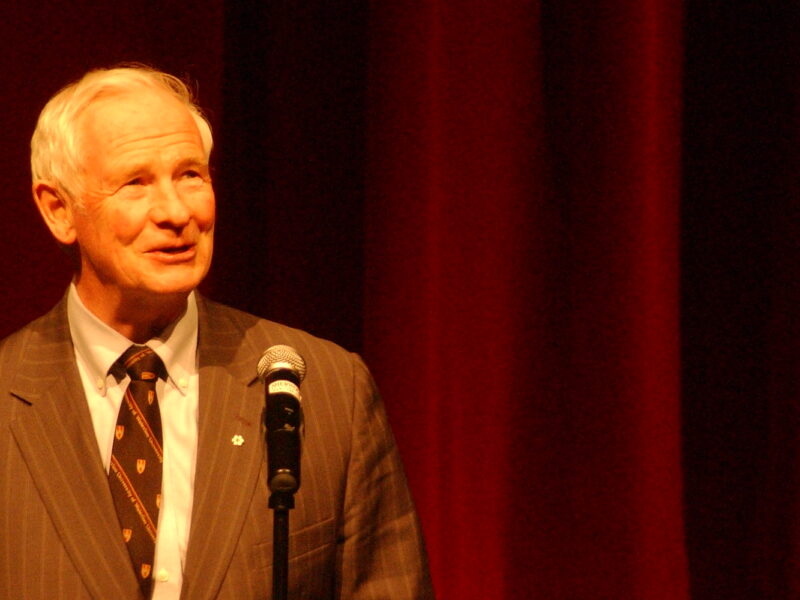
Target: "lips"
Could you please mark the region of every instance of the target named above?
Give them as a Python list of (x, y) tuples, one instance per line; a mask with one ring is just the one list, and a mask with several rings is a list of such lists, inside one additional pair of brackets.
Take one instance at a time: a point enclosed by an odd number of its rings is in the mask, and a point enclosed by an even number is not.
[(179, 245), (169, 245), (153, 248), (146, 253), (153, 258), (162, 262), (169, 263), (178, 263), (193, 259), (196, 254), (196, 244), (183, 244)]

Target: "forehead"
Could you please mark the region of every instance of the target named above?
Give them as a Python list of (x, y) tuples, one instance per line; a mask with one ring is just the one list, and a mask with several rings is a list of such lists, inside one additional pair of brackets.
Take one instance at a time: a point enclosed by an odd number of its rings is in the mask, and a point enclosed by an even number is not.
[(79, 134), (85, 144), (86, 154), (111, 152), (128, 144), (139, 141), (164, 139), (177, 136), (182, 140), (202, 145), (201, 137), (195, 121), (186, 105), (166, 92), (157, 89), (143, 87), (129, 91), (105, 93), (94, 99), (81, 115), (78, 127)]

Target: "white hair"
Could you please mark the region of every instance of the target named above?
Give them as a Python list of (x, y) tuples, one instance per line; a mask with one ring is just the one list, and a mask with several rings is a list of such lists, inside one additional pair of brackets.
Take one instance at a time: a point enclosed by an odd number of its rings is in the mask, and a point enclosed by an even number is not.
[(206, 159), (210, 156), (213, 140), (210, 126), (196, 103), (189, 87), (177, 77), (142, 65), (134, 65), (90, 71), (79, 80), (66, 86), (48, 101), (41, 113), (31, 140), (31, 166), (33, 182), (46, 181), (57, 186), (71, 199), (79, 204), (83, 190), (80, 182), (83, 165), (79, 130), (79, 118), (83, 111), (100, 97), (129, 93), (142, 88), (158, 89), (166, 92), (184, 104), (192, 116), (199, 130)]

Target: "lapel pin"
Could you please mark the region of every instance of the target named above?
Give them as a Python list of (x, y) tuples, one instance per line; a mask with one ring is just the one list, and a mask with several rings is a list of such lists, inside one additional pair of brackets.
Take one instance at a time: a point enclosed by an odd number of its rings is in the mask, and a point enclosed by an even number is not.
[(241, 435), (237, 434), (236, 436), (235, 434), (231, 440), (233, 445), (238, 446), (239, 446), (243, 445), (244, 441), (244, 439)]

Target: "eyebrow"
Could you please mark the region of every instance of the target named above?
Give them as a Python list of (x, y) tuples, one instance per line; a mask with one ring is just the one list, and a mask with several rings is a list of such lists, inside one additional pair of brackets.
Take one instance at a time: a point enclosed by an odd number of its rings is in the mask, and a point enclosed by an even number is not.
[(187, 157), (178, 162), (176, 166), (178, 170), (188, 167), (193, 167), (208, 168), (209, 162), (203, 158), (195, 157)]
[[(204, 158), (192, 156), (181, 159), (174, 167), (175, 170), (180, 170), (191, 167), (204, 169), (208, 169), (209, 165), (209, 161), (205, 160)], [(149, 170), (149, 165), (146, 161), (141, 163), (133, 164), (121, 171), (120, 178), (123, 179), (129, 179), (141, 175)]]

